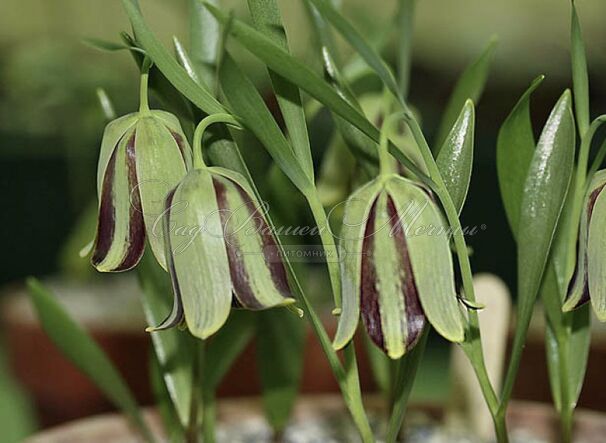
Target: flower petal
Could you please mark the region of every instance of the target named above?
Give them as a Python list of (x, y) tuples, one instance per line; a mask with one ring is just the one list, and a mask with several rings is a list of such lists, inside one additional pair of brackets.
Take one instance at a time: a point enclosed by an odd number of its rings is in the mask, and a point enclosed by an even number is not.
[(232, 172), (225, 171), (221, 168), (210, 168), (213, 172), (213, 182), (218, 205), (220, 209), (226, 246), (229, 259), (233, 290), (239, 304), (246, 309), (259, 310), (294, 303), (288, 283), (286, 271), (277, 243), (265, 218), (264, 210), (247, 186), (244, 178)]
[(140, 193), (146, 232), (153, 252), (160, 265), (166, 270), (163, 234), (161, 216), (164, 211), (165, 198), (169, 191), (174, 189), (187, 172), (187, 165), (182, 153), (184, 139), (180, 139), (181, 147), (172, 133), (162, 120), (153, 116), (140, 118), (136, 125), (137, 137), (137, 156), (136, 163), (139, 180), (138, 187)]
[(590, 200), (592, 207), (592, 212), (590, 217), (587, 248), (587, 277), (590, 297), (593, 308), (596, 315), (601, 322), (606, 322), (606, 193), (603, 186), (592, 193), (592, 197), (597, 193), (594, 200)]
[(424, 313), (437, 332), (445, 338), (453, 342), (464, 341), (465, 321), (458, 304), (454, 283), (454, 273), (451, 252), (449, 246), (449, 231), (444, 223), (439, 209), (426, 192), (409, 180), (394, 175), (387, 183), (387, 189), (395, 204), (398, 215), (406, 234), (406, 241), (418, 294)]
[(361, 188), (351, 195), (346, 204), (340, 236), (340, 250), (343, 255), (340, 259), (341, 273), (342, 307), (337, 330), (333, 343), (333, 347), (338, 350), (344, 347), (352, 338), (357, 328), (360, 315), (361, 276), (363, 272), (363, 261), (366, 256), (366, 252), (363, 245), (367, 223), (368, 223), (372, 207), (380, 188), (374, 181)]
[(204, 340), (217, 331), (226, 321), (231, 307), (232, 287), (227, 255), (221, 228), (221, 221), (213, 187), (211, 174), (204, 170), (192, 170), (183, 180), (176, 190), (164, 220), (170, 246), (169, 267), (176, 295), (180, 294), (186, 322), (191, 333)]
[(98, 224), (92, 260), (93, 267), (102, 272), (118, 272), (128, 270), (136, 266), (143, 254), (145, 242), (140, 198), (136, 188), (137, 179), (135, 163), (135, 132), (131, 129), (122, 137), (110, 158), (104, 176), (100, 197)]

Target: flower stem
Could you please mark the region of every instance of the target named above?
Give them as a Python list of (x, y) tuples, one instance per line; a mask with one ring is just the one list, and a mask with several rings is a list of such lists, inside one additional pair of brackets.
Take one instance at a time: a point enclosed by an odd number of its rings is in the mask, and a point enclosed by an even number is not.
[(140, 80), (140, 100), (139, 113), (149, 113), (150, 111), (148, 99), (148, 89), (149, 73), (146, 69), (145, 71), (141, 73)]
[[(364, 443), (373, 442), (374, 438), (363, 405), (358, 372), (355, 349), (352, 341), (344, 349), (344, 356), (345, 364), (339, 369), (331, 362), (345, 402)], [(325, 253), (333, 295), (337, 308), (340, 308), (340, 293), (341, 289), (338, 257), (338, 253), (325, 211), (315, 190), (305, 195), (318, 228)], [(338, 357), (329, 342), (330, 350), (324, 349), (328, 356), (329, 351), (338, 361)]]
[[(465, 297), (473, 302), (475, 297), (472, 272), (467, 248), (458, 214), (427, 142), (417, 121), (409, 110), (405, 109), (405, 119), (419, 148), (434, 185), (433, 189), (442, 204), (449, 224), (452, 230), (455, 247), (462, 278)], [(505, 426), (505, 414), (499, 414), (499, 401), (489, 379), (483, 355), (478, 315), (475, 311), (469, 309), (468, 314), (470, 325), (466, 335), (466, 341), (462, 343), (462, 347), (469, 359), (474, 369), (484, 397), (495, 423), (495, 430), (500, 442), (507, 442), (507, 437)]]
[(207, 128), (213, 124), (218, 123), (225, 123), (240, 128), (240, 123), (232, 115), (225, 113), (216, 113), (208, 116), (201, 120), (196, 127), (193, 139), (194, 168), (199, 169), (206, 167), (203, 158), (203, 153), (202, 138)]

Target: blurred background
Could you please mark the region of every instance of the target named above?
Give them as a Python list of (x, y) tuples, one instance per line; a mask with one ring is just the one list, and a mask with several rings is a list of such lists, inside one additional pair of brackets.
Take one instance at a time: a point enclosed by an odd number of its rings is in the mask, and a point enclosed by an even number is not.
[[(0, 274), (3, 301), (0, 358), (0, 424), (5, 442), (16, 441), (38, 428), (109, 407), (92, 394), (85, 380), (71, 377), (70, 366), (53, 355), (42, 364), (33, 357), (52, 352), (23, 301), (21, 283), (28, 274), (46, 277), (70, 299), (69, 308), (89, 326), (102, 324), (103, 315), (116, 319), (111, 337), (95, 335), (118, 361), (123, 359), (121, 369), (137, 378), (140, 362), (147, 359), (144, 349), (125, 359), (123, 347), (147, 343), (132, 280), (111, 279), (112, 297), (77, 252), (94, 236), (96, 158), (105, 121), (96, 96), (97, 87), (105, 88), (120, 115), (137, 109), (137, 73), (128, 53), (102, 53), (81, 43), (85, 36), (118, 41), (120, 31), (130, 29), (119, 0), (92, 1), (70, 0), (3, 0), (0, 5), (0, 118), (1, 242), (4, 253)], [(425, 131), (432, 136), (459, 73), (479, 54), (493, 34), (500, 40), (487, 86), (477, 110), (476, 154), (469, 200), (463, 212), (463, 225), (485, 225), (486, 229), (469, 239), (475, 272), (490, 272), (502, 277), (511, 289), (515, 289), (515, 250), (499, 197), (495, 163), (495, 147), (498, 128), (530, 81), (540, 73), (548, 77), (533, 97), (534, 128), (540, 128), (560, 93), (571, 85), (569, 55), (569, 1), (563, 0), (418, 0), (414, 40), (413, 67), (410, 100), (421, 113)], [(605, 2), (598, 0), (577, 0), (587, 48), (590, 74), (591, 103), (594, 116), (606, 107), (606, 51)], [(187, 1), (145, 0), (143, 5), (150, 25), (168, 45), (173, 33), (186, 41)], [(379, 35), (395, 14), (394, 0), (343, 0), (344, 12), (366, 36)], [(301, 1), (280, 0), (292, 52), (320, 69)], [(448, 388), (443, 370), (437, 363), (448, 357), (445, 345), (434, 339), (414, 393), (422, 400), (444, 398)], [(532, 372), (517, 389), (518, 397), (549, 401), (547, 376), (542, 362), (544, 353), (540, 336), (525, 354), (526, 368)], [(580, 404), (606, 410), (606, 399), (592, 384), (592, 374), (606, 370), (605, 339), (595, 339), (587, 383)], [(233, 46), (261, 90), (268, 90), (268, 81), (263, 67)], [(247, 18), (245, 1), (225, 1), (240, 17)], [(115, 341), (115, 331), (133, 331), (131, 342)], [(138, 396), (146, 401), (146, 381), (139, 380)], [(383, 53), (388, 60), (395, 58), (390, 44)], [(47, 373), (58, 373), (60, 378), (43, 377)], [(71, 392), (82, 385), (85, 394)]]

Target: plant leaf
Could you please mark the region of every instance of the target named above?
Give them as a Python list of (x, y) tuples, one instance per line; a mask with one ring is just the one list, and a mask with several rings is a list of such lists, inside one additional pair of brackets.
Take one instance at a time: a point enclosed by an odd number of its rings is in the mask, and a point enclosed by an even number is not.
[(377, 74), (385, 85), (396, 98), (401, 99), (401, 94), (393, 74), (387, 65), (372, 47), (360, 34), (332, 5), (328, 0), (306, 0), (312, 3), (321, 15), (336, 28), (339, 32), (360, 55), (366, 62)]
[(461, 75), (457, 83), (446, 107), (444, 111), (434, 145), (437, 150), (441, 147), (456, 119), (460, 109), (462, 108), (467, 99), (471, 99), (476, 105), (479, 101), (485, 86), (496, 47), (497, 43), (497, 39), (493, 37), (480, 55), (473, 63), (469, 65)]
[[(302, 168), (312, 183), (314, 179), (314, 173), (308, 131), (300, 95), (298, 87), (280, 75), (270, 69), (269, 73), (278, 102), (288, 133), (293, 150)], [(249, 7), (253, 22), (257, 30), (264, 34), (288, 52), (288, 45), (285, 31), (283, 27), (278, 6), (275, 0), (248, 0)]]
[(520, 207), (529, 166), (532, 160), (535, 148), (535, 141), (530, 114), (530, 98), (532, 94), (545, 78), (539, 75), (532, 83), (519, 100), (501, 127), (498, 135), (496, 156), (498, 177), (502, 200), (512, 233), (516, 236), (520, 211)]
[(589, 85), (585, 47), (582, 36), (581, 28), (574, 0), (571, 3), (572, 10), (571, 17), (571, 47), (572, 69), (575, 114), (581, 137), (586, 133), (589, 128), (590, 122), (589, 97)]
[(123, 50), (127, 50), (131, 48), (126, 45), (121, 43), (117, 43), (97, 38), (87, 37), (82, 40), (85, 44), (95, 49), (113, 52)]
[(155, 405), (162, 420), (162, 423), (168, 437), (168, 441), (176, 443), (184, 440), (184, 430), (164, 381), (161, 367), (159, 362), (155, 353), (152, 353), (150, 360), (150, 381), (155, 401)]
[(301, 167), (290, 146), (264, 102), (262, 98), (250, 80), (240, 69), (230, 55), (226, 53), (220, 67), (220, 82), (222, 90), (231, 108), (235, 110), (246, 126), (263, 144), (279, 167), (289, 178), (297, 188), (303, 192), (313, 186), (309, 179)]
[(164, 74), (174, 87), (193, 103), (208, 114), (225, 112), (223, 107), (212, 95), (209, 91), (191, 79), (187, 73), (162, 45), (147, 26), (139, 8), (137, 0), (123, 0), (123, 4), (134, 29), (137, 40), (145, 50), (147, 54), (158, 68)]
[(69, 360), (75, 365), (120, 409), (126, 414), (133, 424), (145, 437), (147, 441), (154, 441), (151, 433), (140, 413), (139, 408), (131, 392), (121, 376), (109, 359), (95, 342), (66, 312), (47, 289), (37, 280), (37, 279), (29, 277), (27, 284), (32, 301), (43, 329), (50, 339)]
[(462, 110), (451, 131), (439, 152), (436, 162), (446, 186), (451, 196), (454, 206), (460, 214), (466, 199), (470, 182), (473, 163), (475, 116), (474, 106), (472, 100), (467, 100)]
[[(189, 16), (190, 20), (189, 29), (191, 60), (198, 78), (214, 92), (216, 88), (216, 82), (217, 64), (219, 57), (221, 35), (219, 23), (209, 12), (199, 0), (189, 0), (190, 10)], [(215, 5), (219, 6), (219, 0), (207, 0)]]
[(399, 35), (398, 42), (398, 77), (400, 90), (404, 99), (407, 97), (410, 84), (410, 72), (412, 48), (412, 44), (414, 21), (414, 15), (417, 0), (400, 0), (398, 14)]
[(574, 119), (572, 113), (570, 91), (567, 90), (556, 104), (544, 127), (528, 171), (520, 211), (518, 238), (518, 290), (517, 323), (512, 350), (512, 356), (506, 378), (503, 399), (508, 400), (519, 364), (521, 353), (531, 317), (533, 308), (539, 289), (557, 224), (567, 193), (574, 163), (575, 137)]
[[(165, 331), (151, 332), (151, 338), (162, 376), (171, 400), (182, 425), (187, 426), (190, 416), (190, 408), (192, 395), (191, 391), (196, 351), (196, 340), (186, 331), (181, 331), (177, 329), (170, 329)], [(142, 291), (142, 304), (148, 325), (152, 327), (161, 323), (171, 309), (173, 296), (169, 277), (150, 254), (146, 254), (138, 267), (138, 276)]]
[(263, 402), (267, 418), (276, 433), (280, 433), (284, 428), (291, 414), (298, 391), (302, 372), (306, 330), (304, 322), (291, 312), (283, 309), (261, 311), (257, 317), (257, 328), (256, 339), (257, 361), (262, 385)]

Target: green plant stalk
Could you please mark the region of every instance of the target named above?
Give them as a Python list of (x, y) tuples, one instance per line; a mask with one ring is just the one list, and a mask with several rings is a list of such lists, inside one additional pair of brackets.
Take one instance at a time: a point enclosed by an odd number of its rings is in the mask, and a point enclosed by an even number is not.
[(208, 392), (203, 397), (202, 405), (203, 407), (203, 441), (206, 443), (214, 443), (216, 434), (215, 432), (216, 414), (216, 404), (214, 392)]
[[(452, 231), (457, 257), (461, 272), (465, 297), (471, 301), (475, 301), (472, 272), (466, 244), (457, 211), (442, 178), (430, 148), (417, 121), (409, 110), (405, 108), (405, 119), (420, 150), (434, 184), (434, 190), (442, 204)], [(506, 431), (504, 414), (499, 414), (499, 401), (490, 382), (483, 357), (478, 317), (476, 311), (468, 311), (470, 326), (469, 332), (470, 336), (462, 346), (474, 369), (483, 394), (493, 419), (498, 442), (508, 442)]]
[(395, 377), (395, 383), (392, 387), (393, 395), (395, 399), (389, 421), (386, 443), (396, 443), (404, 418), (408, 401), (413, 385), (416, 373), (425, 350), (430, 327), (426, 326), (423, 332), (420, 340), (410, 354), (404, 356), (402, 359), (398, 360), (398, 364)]
[[(356, 425), (364, 442), (372, 442), (374, 439), (362, 401), (355, 350), (353, 342), (344, 348), (345, 363), (344, 368), (344, 381), (339, 383), (346, 403)], [(338, 310), (340, 307), (340, 294), (341, 288), (339, 266), (337, 259), (338, 253), (325, 211), (322, 205), (317, 192), (314, 187), (313, 192), (306, 193), (306, 198), (319, 231), (325, 254), (333, 294)], [(332, 353), (335, 352), (330, 344)]]
[(569, 373), (568, 363), (569, 345), (570, 334), (560, 335), (557, 338), (557, 342), (560, 356), (559, 361), (559, 371), (561, 395), (561, 405), (562, 407), (560, 412), (561, 440), (564, 443), (570, 443), (572, 440), (572, 431), (574, 408), (570, 400)]

